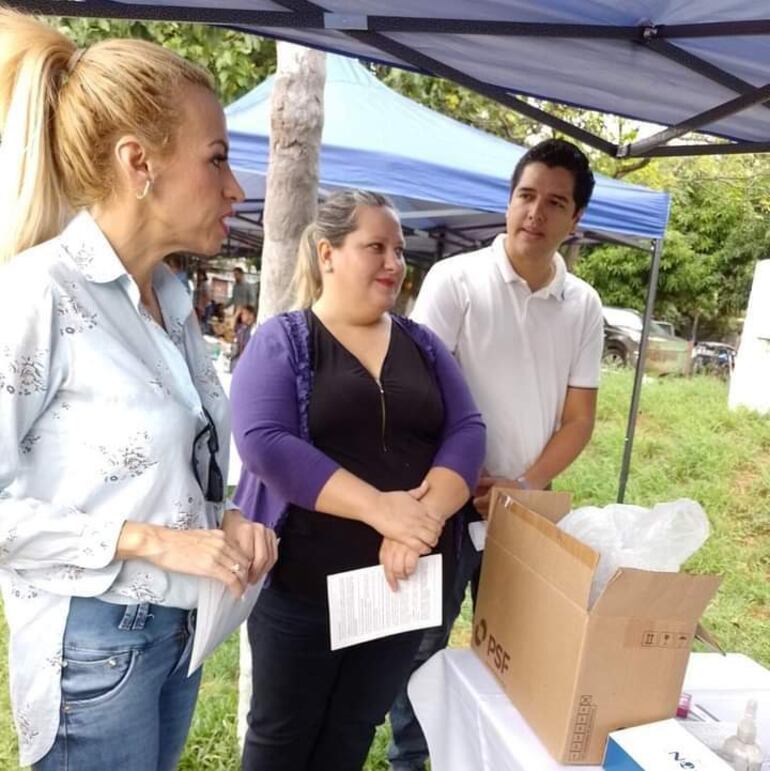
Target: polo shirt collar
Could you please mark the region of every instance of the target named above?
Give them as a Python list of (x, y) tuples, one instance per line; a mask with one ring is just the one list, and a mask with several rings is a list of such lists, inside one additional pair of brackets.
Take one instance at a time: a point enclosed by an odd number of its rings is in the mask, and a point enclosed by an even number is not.
[[(551, 296), (560, 301), (564, 299), (564, 287), (567, 273), (565, 261), (557, 251), (553, 256), (554, 276), (548, 284), (532, 294), (533, 296), (546, 298)], [(528, 288), (526, 280), (517, 273), (512, 266), (504, 247), (505, 233), (500, 233), (493, 242), (492, 247), (495, 262), (505, 283), (519, 283)]]

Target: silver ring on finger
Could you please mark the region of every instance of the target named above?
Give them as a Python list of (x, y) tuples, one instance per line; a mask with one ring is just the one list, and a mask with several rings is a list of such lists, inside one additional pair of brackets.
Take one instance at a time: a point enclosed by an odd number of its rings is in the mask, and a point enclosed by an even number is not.
[(241, 566), (239, 563), (235, 562), (230, 567), (230, 571), (234, 574), (238, 575), (239, 574), (241, 570)]

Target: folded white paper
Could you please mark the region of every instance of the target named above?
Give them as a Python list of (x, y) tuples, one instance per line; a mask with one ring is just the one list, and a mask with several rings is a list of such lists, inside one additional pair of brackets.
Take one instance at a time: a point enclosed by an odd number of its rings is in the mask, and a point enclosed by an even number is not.
[(237, 628), (246, 620), (254, 606), (261, 591), (264, 581), (264, 576), (254, 585), (250, 584), (240, 598), (235, 598), (221, 581), (208, 578), (199, 578), (199, 594), (196, 627), (194, 637), (188, 676), (195, 672), (209, 655)]
[(399, 588), (396, 593), (388, 586), (382, 565), (329, 575), (327, 579), (330, 625), (331, 649), (335, 650), (372, 640), (404, 632), (438, 626), (442, 619), (442, 563), (440, 553), (419, 559), (415, 573), (407, 579), (399, 581)]
[(477, 551), (483, 551), (485, 547), (486, 536), (487, 532), (487, 521), (475, 521), (468, 524), (468, 532), (471, 540), (474, 546)]

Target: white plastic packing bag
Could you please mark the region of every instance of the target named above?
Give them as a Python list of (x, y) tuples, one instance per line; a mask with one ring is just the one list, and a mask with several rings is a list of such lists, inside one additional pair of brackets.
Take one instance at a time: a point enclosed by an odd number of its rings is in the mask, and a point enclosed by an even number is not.
[(705, 512), (698, 502), (688, 499), (680, 499), (676, 501), (656, 504), (652, 509), (626, 504), (611, 504), (602, 508), (591, 506), (578, 508), (567, 514), (558, 524), (561, 529), (600, 553), (600, 560), (593, 580), (589, 603), (590, 609), (618, 568), (627, 567), (666, 572), (678, 572), (682, 564), (704, 544), (709, 535), (709, 523)]

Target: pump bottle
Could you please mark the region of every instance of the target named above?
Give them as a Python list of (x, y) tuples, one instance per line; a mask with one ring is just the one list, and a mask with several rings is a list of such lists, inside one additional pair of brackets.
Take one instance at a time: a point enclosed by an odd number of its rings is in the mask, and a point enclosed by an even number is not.
[(732, 767), (736, 771), (761, 771), (763, 760), (763, 753), (756, 740), (757, 729), (756, 724), (757, 704), (756, 700), (750, 699), (747, 704), (744, 716), (738, 724), (736, 735), (729, 737), (723, 745), (721, 755)]

